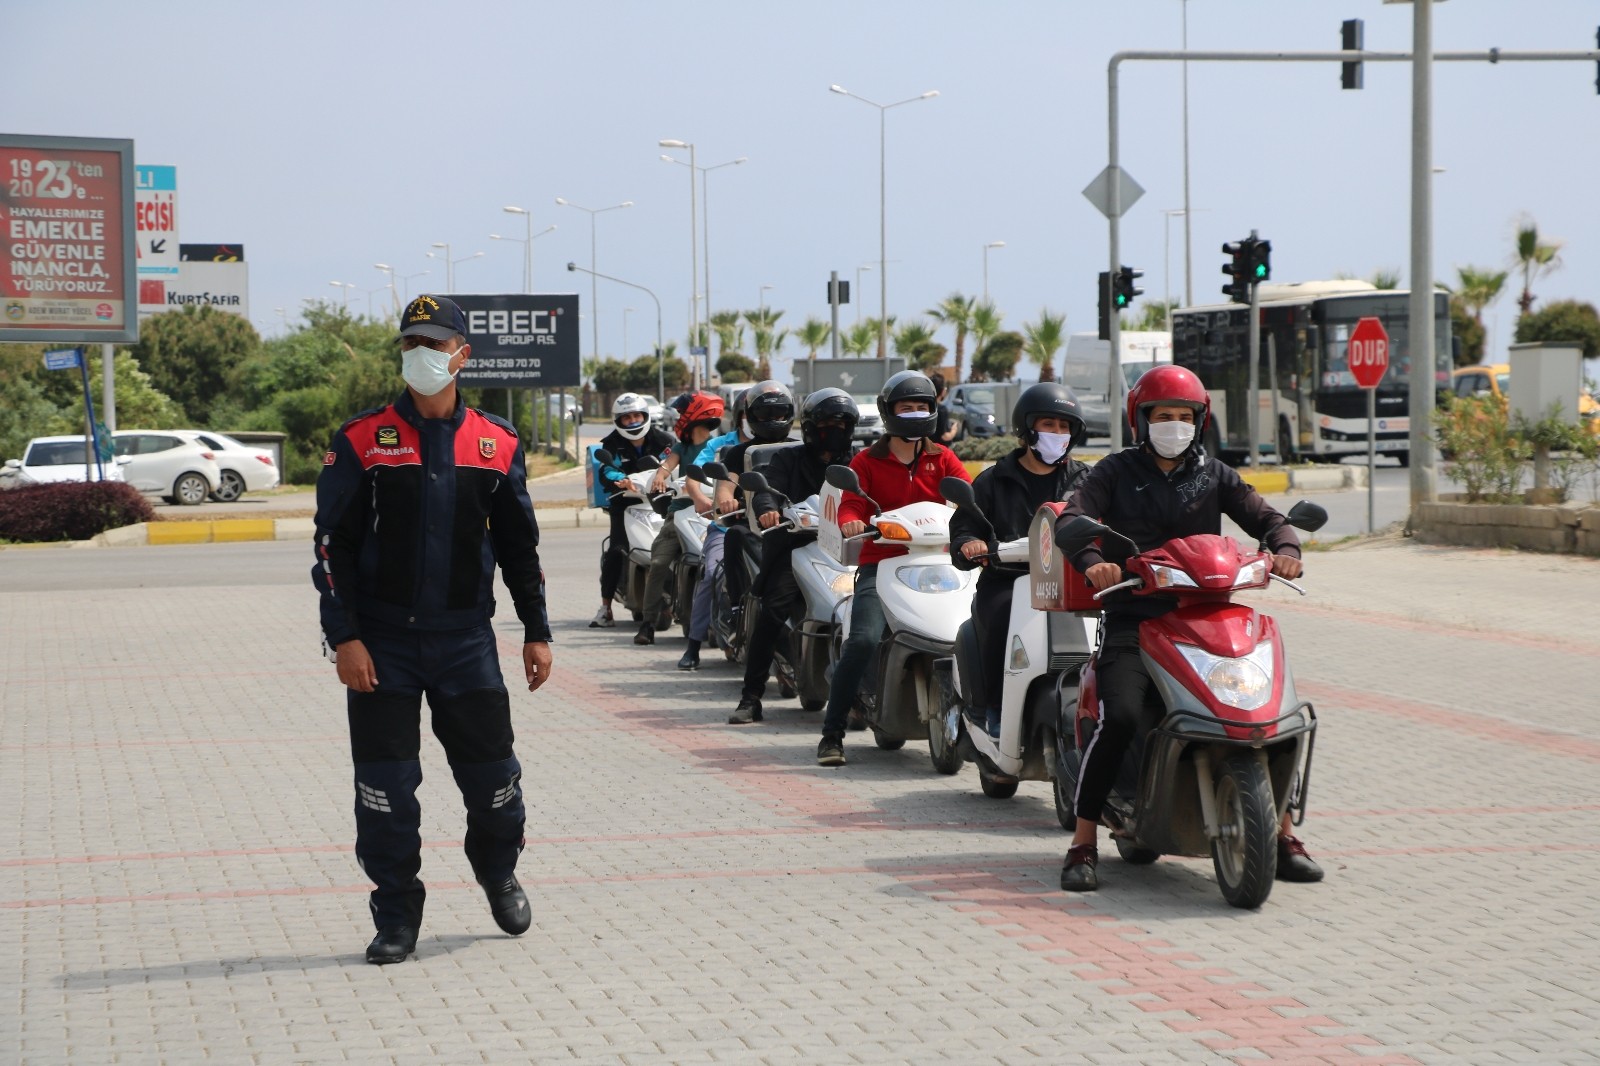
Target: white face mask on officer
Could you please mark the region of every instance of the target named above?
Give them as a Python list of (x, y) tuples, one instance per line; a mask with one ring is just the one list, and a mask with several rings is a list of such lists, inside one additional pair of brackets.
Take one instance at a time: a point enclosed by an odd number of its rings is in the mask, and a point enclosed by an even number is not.
[(1169, 459), (1178, 458), (1187, 450), (1194, 439), (1196, 428), (1192, 423), (1180, 421), (1168, 421), (1166, 422), (1154, 422), (1149, 425), (1149, 438), (1151, 446), (1159, 456)]
[(402, 376), (406, 383), (420, 395), (433, 396), (443, 391), (455, 378), (448, 368), (454, 353), (442, 352), (420, 344), (402, 352)]

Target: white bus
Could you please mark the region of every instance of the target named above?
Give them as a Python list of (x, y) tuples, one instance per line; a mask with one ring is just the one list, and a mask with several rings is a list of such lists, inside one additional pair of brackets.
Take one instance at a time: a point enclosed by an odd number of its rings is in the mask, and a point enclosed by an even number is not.
[[(1365, 453), (1367, 437), (1366, 398), (1347, 367), (1346, 354), (1349, 334), (1361, 317), (1376, 316), (1382, 321), (1390, 337), (1390, 365), (1376, 392), (1376, 448), (1409, 465), (1409, 377), (1411, 361), (1408, 324), (1408, 291), (1380, 290), (1365, 281), (1341, 280), (1284, 284), (1265, 283), (1260, 286), (1261, 337), (1255, 448), (1258, 454), (1276, 454), (1282, 462), (1335, 461), (1344, 455)], [(1210, 393), (1214, 419), (1204, 443), (1208, 452), (1234, 465), (1243, 461), (1251, 449), (1252, 428), (1249, 424), (1248, 305), (1229, 303), (1173, 311), (1173, 361), (1194, 371)], [(1452, 369), (1452, 340), (1447, 293), (1435, 293), (1435, 388), (1447, 389)]]

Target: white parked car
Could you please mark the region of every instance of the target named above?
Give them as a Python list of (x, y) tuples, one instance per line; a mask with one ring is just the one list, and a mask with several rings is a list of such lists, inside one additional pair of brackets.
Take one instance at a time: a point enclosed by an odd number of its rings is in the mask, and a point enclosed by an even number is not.
[(882, 421), (877, 408), (877, 399), (875, 394), (854, 396), (860, 417), (853, 433), (853, 439), (870, 444), (883, 436)]
[(220, 502), (233, 502), (246, 492), (263, 491), (278, 487), (280, 480), (280, 473), (271, 451), (242, 443), (226, 435), (211, 431), (175, 430), (173, 434), (196, 443), (213, 453), (220, 471), (220, 484), (211, 497)]
[(220, 488), (221, 472), (214, 452), (195, 441), (186, 439), (174, 431), (116, 431), (113, 435), (116, 456), (130, 459), (123, 467), (124, 479), (145, 494), (159, 496), (171, 504), (198, 505)]
[(651, 424), (661, 429), (670, 431), (675, 423), (677, 412), (661, 403), (654, 395), (640, 394), (648, 406), (648, 417)]
[(124, 480), (121, 460), (90, 466), (86, 478), (85, 465), (85, 443), (83, 435), (39, 437), (32, 439), (25, 450), (23, 458), (8, 460), (0, 472), (0, 488), (17, 488), (25, 485), (73, 481), (98, 480), (102, 465), (108, 482)]
[(582, 415), (580, 394), (575, 390), (568, 390), (566, 394), (566, 403), (564, 409), (561, 400), (561, 394), (556, 391), (549, 391), (545, 398), (547, 417), (552, 421), (562, 418), (564, 413), (565, 420), (571, 425), (582, 425)]

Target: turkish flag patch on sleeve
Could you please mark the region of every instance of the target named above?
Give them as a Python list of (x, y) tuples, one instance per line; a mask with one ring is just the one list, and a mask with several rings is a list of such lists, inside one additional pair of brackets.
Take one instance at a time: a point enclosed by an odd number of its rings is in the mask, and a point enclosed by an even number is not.
[(336, 455), (335, 451), (330, 450), (325, 453), (323, 462), (325, 466), (330, 466), (335, 464), (336, 460)]

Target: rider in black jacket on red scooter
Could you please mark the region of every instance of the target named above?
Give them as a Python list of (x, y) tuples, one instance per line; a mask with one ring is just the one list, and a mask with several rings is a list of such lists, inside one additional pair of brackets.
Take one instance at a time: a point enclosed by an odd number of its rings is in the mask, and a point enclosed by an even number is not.
[[(1249, 535), (1264, 541), (1273, 553), (1272, 573), (1290, 580), (1302, 574), (1299, 540), (1283, 515), (1270, 506), (1233, 469), (1206, 454), (1199, 444), (1210, 412), (1209, 395), (1191, 370), (1170, 364), (1149, 369), (1128, 393), (1127, 414), (1135, 445), (1098, 461), (1073, 495), (1057, 525), (1079, 515), (1091, 516), (1148, 550), (1181, 536), (1221, 533), (1221, 514), (1227, 514)], [(1102, 810), (1129, 745), (1159, 722), (1160, 702), (1137, 645), (1139, 623), (1175, 608), (1176, 599), (1119, 591), (1104, 598), (1105, 628), (1096, 672), (1103, 712), (1084, 752), (1074, 804), (1077, 825), (1061, 876), (1062, 889), (1087, 892), (1097, 888), (1097, 829)], [(1133, 551), (1118, 537), (1105, 537), (1103, 543), (1080, 550), (1070, 561), (1096, 589), (1105, 589), (1123, 580), (1122, 564)], [(1292, 833), (1288, 813), (1280, 828), (1277, 878), (1303, 882), (1322, 880), (1323, 872)]]

